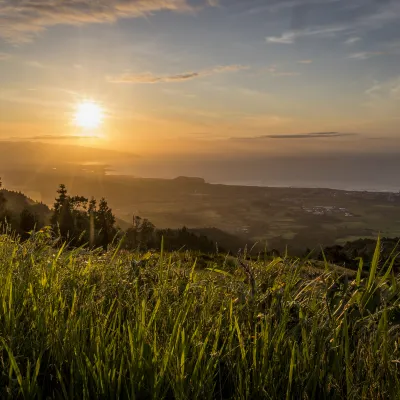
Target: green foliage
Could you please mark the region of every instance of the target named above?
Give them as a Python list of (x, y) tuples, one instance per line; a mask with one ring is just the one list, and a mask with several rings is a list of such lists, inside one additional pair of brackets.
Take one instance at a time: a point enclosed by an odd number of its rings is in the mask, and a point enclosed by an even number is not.
[(6, 208), (6, 200), (3, 193), (1, 189), (2, 187), (2, 182), (0, 177), (0, 221), (4, 220)]
[(30, 232), (34, 231), (39, 224), (39, 222), (37, 216), (32, 213), (28, 208), (24, 208), (21, 213), (20, 216), (20, 220), (19, 229), (22, 239), (27, 239), (29, 236)]
[(67, 242), (73, 246), (81, 246), (87, 244), (97, 247), (100, 246), (105, 250), (113, 240), (117, 232), (115, 225), (115, 218), (107, 203), (106, 199), (102, 198), (97, 207), (97, 202), (93, 197), (90, 201), (82, 196), (69, 196), (65, 185), (61, 184), (57, 192), (58, 196), (55, 201), (53, 208), (53, 214), (51, 218), (51, 223), (54, 231), (57, 232), (62, 240)]
[(216, 244), (205, 236), (196, 234), (185, 227), (178, 229), (158, 229), (147, 219), (143, 219), (137, 216), (133, 218), (133, 226), (127, 230), (125, 234), (124, 247), (126, 249), (134, 250), (138, 249), (140, 250), (155, 249), (160, 250), (160, 244), (163, 239), (164, 248), (169, 251), (178, 251), (187, 250), (198, 251), (204, 253), (215, 253), (217, 248)]
[[(29, 236), (29, 232), (35, 228), (39, 229), (43, 227), (48, 218), (50, 211), (47, 206), (41, 203), (37, 203), (27, 197), (23, 193), (11, 191), (4, 189), (0, 189), (0, 222), (4, 226), (1, 228), (10, 230), (20, 235), (24, 240)], [(0, 188), (2, 187), (1, 180), (0, 178)]]
[[(346, 265), (347, 268), (358, 269), (360, 260), (361, 259), (366, 270), (369, 270), (374, 264), (374, 260), (377, 256), (376, 251), (376, 241), (371, 239), (360, 239), (348, 242), (342, 246), (338, 245), (326, 247), (323, 252), (328, 261), (338, 265)], [(394, 270), (400, 270), (400, 259), (398, 256), (400, 238), (382, 238), (379, 242), (379, 254), (382, 260), (393, 261)], [(322, 259), (324, 255), (320, 254), (318, 258)]]
[(227, 258), (210, 258), (206, 269), (199, 269), (194, 253), (167, 253), (162, 246), (160, 253), (131, 253), (117, 248), (104, 252), (62, 248), (55, 250), (49, 229), (42, 229), (22, 243), (7, 235), (0, 236), (0, 390), (1, 398), (20, 399), (220, 399), (377, 399), (400, 398), (399, 364), (400, 294), (399, 278), (393, 274), (391, 262), (381, 271), (376, 256), (370, 276), (357, 275), (354, 281), (334, 271), (311, 269), (306, 262), (281, 258), (231, 261)]
[(94, 214), (95, 227), (98, 231), (99, 239), (99, 244), (106, 250), (108, 245), (114, 238), (117, 232), (114, 226), (115, 224), (115, 218), (105, 199), (101, 198), (98, 208), (93, 210)]

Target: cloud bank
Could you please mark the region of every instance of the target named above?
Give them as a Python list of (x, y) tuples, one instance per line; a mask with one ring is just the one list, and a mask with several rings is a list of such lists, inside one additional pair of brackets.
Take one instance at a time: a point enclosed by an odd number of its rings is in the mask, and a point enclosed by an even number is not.
[(353, 136), (357, 134), (353, 133), (333, 132), (310, 132), (312, 133), (294, 134), (280, 134), (266, 135), (254, 137), (250, 137), (246, 138), (245, 137), (239, 138), (232, 138), (233, 140), (250, 141), (269, 139), (304, 139), (327, 138), (332, 138), (348, 136)]
[[(352, 0), (351, 5), (344, 1), (337, 0), (335, 1), (342, 6), (337, 10), (345, 11), (347, 6), (347, 15), (353, 15), (350, 11), (352, 7), (360, 10), (357, 16), (353, 18), (343, 18), (343, 13), (337, 16), (333, 13), (331, 19), (324, 24), (305, 24), (302, 20), (301, 24), (293, 24), (293, 29), (284, 32), (279, 35), (267, 36), (266, 41), (270, 43), (289, 45), (295, 43), (298, 39), (307, 38), (331, 38), (339, 36), (348, 36), (343, 43), (350, 46), (360, 41), (364, 33), (380, 29), (386, 27), (390, 24), (394, 25), (398, 23), (400, 12), (400, 2), (396, 0), (385, 0), (365, 2), (364, 0)], [(300, 8), (295, 8), (301, 6), (305, 7), (308, 2), (294, 1), (288, 3), (293, 9), (293, 13), (300, 12)], [(303, 9), (303, 11), (309, 13), (310, 9)], [(327, 5), (328, 1), (319, 3)]]
[(14, 43), (31, 41), (38, 35), (50, 27), (58, 25), (81, 25), (87, 23), (111, 23), (120, 18), (144, 17), (158, 11), (193, 12), (202, 7), (211, 6), (215, 3), (203, 0), (194, 6), (190, 0), (61, 0), (0, 0), (0, 38), (6, 41)]
[(228, 65), (226, 66), (218, 66), (211, 69), (207, 69), (195, 72), (188, 72), (172, 75), (155, 75), (151, 73), (138, 74), (132, 73), (123, 73), (119, 75), (112, 76), (108, 76), (107, 80), (112, 83), (144, 84), (167, 83), (173, 83), (182, 82), (215, 74), (230, 72), (235, 72), (248, 69), (248, 66), (238, 65)]

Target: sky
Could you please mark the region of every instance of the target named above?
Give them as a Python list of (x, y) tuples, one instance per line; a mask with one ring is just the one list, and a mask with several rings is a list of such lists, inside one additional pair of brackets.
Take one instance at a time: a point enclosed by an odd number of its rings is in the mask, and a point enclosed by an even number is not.
[[(40, 141), (86, 145), (129, 152), (140, 155), (202, 155), (207, 158), (239, 155), (246, 158), (294, 154), (302, 155), (392, 153), (400, 151), (400, 29), (400, 0), (62, 0), (0, 0), (0, 140)], [(88, 100), (102, 109), (103, 119), (97, 128), (89, 128), (75, 124), (77, 109)]]

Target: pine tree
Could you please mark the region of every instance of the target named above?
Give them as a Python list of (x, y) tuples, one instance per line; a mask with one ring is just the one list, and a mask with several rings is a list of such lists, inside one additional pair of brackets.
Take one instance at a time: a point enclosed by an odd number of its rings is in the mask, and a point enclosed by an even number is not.
[(115, 222), (115, 218), (105, 198), (101, 198), (98, 208), (95, 214), (95, 223), (99, 231), (99, 244), (104, 248), (102, 249), (107, 250), (108, 245), (110, 244), (116, 234), (116, 230), (114, 226)]
[(60, 235), (63, 240), (67, 240), (73, 237), (74, 233), (74, 219), (71, 207), (70, 197), (68, 195), (66, 187), (64, 184), (60, 184), (58, 191), (57, 189), (58, 196), (55, 200), (54, 207), (54, 212), (51, 218), (51, 223), (54, 230), (59, 232)]
[(58, 192), (58, 197), (55, 199), (53, 215), (51, 221), (53, 228), (58, 231), (63, 240), (68, 240), (73, 246), (79, 246), (89, 243), (90, 246), (99, 245), (106, 249), (108, 245), (113, 239), (117, 232), (115, 228), (115, 218), (106, 200), (103, 197), (98, 204), (94, 198), (90, 200), (82, 196), (69, 196), (65, 185), (60, 185)]

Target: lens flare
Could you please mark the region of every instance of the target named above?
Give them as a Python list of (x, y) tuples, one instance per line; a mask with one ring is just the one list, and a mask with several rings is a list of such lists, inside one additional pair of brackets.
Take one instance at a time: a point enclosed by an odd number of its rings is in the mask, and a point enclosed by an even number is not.
[(103, 110), (99, 105), (92, 101), (85, 101), (78, 104), (76, 110), (75, 114), (74, 121), (76, 125), (82, 128), (93, 129), (98, 127), (102, 124), (103, 120)]

